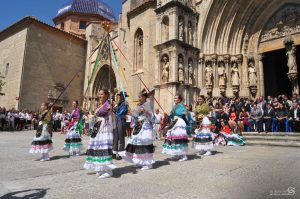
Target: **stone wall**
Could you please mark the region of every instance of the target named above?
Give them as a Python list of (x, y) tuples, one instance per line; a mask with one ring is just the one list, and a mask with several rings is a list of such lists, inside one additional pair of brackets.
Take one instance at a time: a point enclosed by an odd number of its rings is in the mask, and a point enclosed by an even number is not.
[[(8, 37), (0, 38), (0, 69), (1, 75), (6, 76), (3, 80), (7, 83), (3, 88), (3, 93), (5, 93), (5, 96), (0, 96), (0, 106), (3, 107), (3, 106), (9, 109), (12, 108), (18, 108), (19, 101), (16, 100), (20, 93), (20, 84), (22, 75), (22, 71), (24, 54), (26, 39), (27, 31), (27, 27), (23, 26), (18, 30), (14, 32)], [(7, 75), (4, 74), (6, 69), (7, 64), (9, 66), (8, 68)]]
[[(150, 87), (154, 86), (157, 77), (155, 77), (156, 63), (156, 55), (154, 47), (156, 43), (156, 16), (153, 7), (149, 7), (144, 11), (135, 15), (128, 17), (127, 15), (131, 9), (130, 5), (135, 2), (127, 1), (123, 4), (122, 11), (122, 15), (120, 16), (119, 31), (119, 37), (117, 42), (128, 60), (129, 64), (125, 60), (119, 52), (117, 52), (117, 55), (121, 61), (120, 62), (121, 67), (125, 69), (125, 73), (128, 81), (128, 86), (124, 83), (126, 87), (127, 92), (131, 95), (130, 98), (131, 102), (137, 100), (138, 94), (143, 86), (137, 76), (131, 76), (137, 72), (141, 72), (141, 77), (147, 86)], [(142, 67), (139, 66), (140, 69), (136, 70), (134, 67), (135, 35), (138, 29), (141, 29), (143, 33), (143, 62)]]
[(35, 111), (43, 101), (49, 101), (48, 97), (50, 93), (54, 99), (58, 96), (62, 88), (68, 84), (68, 83), (77, 72), (80, 71), (79, 75), (72, 83), (63, 97), (64, 103), (58, 105), (71, 110), (71, 100), (81, 100), (83, 89), (83, 85), (86, 51), (86, 42), (73, 36), (53, 29), (43, 24), (36, 23), (32, 23), (29, 28), (28, 37), (24, 67), (23, 78), (21, 88), (20, 105), (20, 109), (27, 108)]

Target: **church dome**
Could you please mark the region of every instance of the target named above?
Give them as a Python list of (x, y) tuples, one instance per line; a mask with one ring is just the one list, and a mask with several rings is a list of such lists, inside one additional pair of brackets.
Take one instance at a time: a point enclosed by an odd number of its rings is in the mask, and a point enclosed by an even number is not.
[(112, 9), (106, 4), (100, 0), (71, 0), (62, 7), (58, 12), (55, 18), (59, 17), (67, 13), (73, 13), (90, 14), (94, 14), (99, 15), (111, 21), (115, 22), (116, 20), (113, 13)]

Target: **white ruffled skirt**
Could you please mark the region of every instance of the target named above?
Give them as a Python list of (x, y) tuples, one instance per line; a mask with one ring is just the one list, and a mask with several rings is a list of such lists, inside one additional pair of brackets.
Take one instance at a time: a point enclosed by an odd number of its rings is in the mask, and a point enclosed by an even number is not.
[(155, 163), (154, 156), (153, 158), (154, 150), (153, 139), (155, 135), (154, 136), (153, 126), (146, 122), (144, 122), (140, 131), (137, 135), (132, 135), (132, 136), (128, 141), (127, 148), (126, 146), (126, 151), (122, 153), (121, 151), (120, 155), (124, 160), (136, 165), (143, 166), (151, 165)]
[(48, 131), (48, 129), (47, 124), (43, 124), (42, 131), (41, 135), (39, 137), (35, 136), (34, 136), (29, 153), (47, 153), (53, 149), (52, 137)]
[(76, 122), (68, 129), (67, 133), (63, 150), (69, 152), (71, 154), (75, 153), (78, 154), (82, 153), (84, 150), (82, 142), (81, 135), (80, 134), (76, 132), (77, 122)]
[(188, 145), (189, 139), (188, 141), (188, 136), (186, 128), (186, 124), (183, 119), (179, 118), (178, 118), (176, 123), (175, 124), (172, 129), (168, 130), (166, 135), (165, 142), (163, 145), (163, 148), (162, 153), (174, 156), (179, 156), (186, 155), (188, 151)]
[(87, 157), (85, 163), (83, 167), (88, 170), (93, 170), (97, 172), (101, 171), (105, 171), (106, 172), (116, 168), (116, 167), (113, 163), (112, 155), (113, 139), (113, 130), (111, 118), (107, 121), (103, 121), (96, 136), (97, 137), (92, 138), (91, 136), (89, 143), (87, 151)]

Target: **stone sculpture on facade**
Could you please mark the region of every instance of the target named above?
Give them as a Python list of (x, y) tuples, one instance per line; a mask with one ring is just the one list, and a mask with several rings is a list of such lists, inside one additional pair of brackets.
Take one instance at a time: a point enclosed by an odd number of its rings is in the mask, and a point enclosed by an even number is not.
[(136, 33), (135, 46), (135, 66), (136, 70), (138, 70), (142, 68), (143, 64), (143, 33), (141, 29), (138, 29)]
[[(47, 99), (48, 104), (49, 103), (54, 103), (63, 91), (65, 88), (64, 84), (60, 83), (56, 83), (49, 89)], [(68, 99), (68, 94), (66, 93), (64, 93), (57, 102), (56, 105), (61, 106), (66, 106), (69, 100)]]
[(187, 43), (190, 43), (188, 44), (193, 45), (193, 32), (192, 28), (193, 30), (192, 24), (189, 20), (188, 25), (188, 39)]
[(189, 79), (189, 83), (188, 81), (189, 85), (193, 85), (194, 74), (193, 65), (192, 67), (192, 62), (190, 61), (188, 65)]
[(289, 69), (288, 74), (287, 72), (288, 77), (292, 83), (292, 90), (293, 94), (299, 94), (298, 75), (296, 57), (296, 47), (294, 43), (294, 41), (291, 37), (287, 37), (284, 41), (284, 44), (287, 51), (286, 56), (287, 54), (287, 65)]
[(240, 58), (234, 57), (232, 57), (231, 62), (232, 62), (231, 75), (231, 81), (234, 95), (236, 95), (237, 96), (239, 91), (240, 83), (240, 76), (239, 72), (238, 63), (242, 61), (238, 59)]
[(287, 45), (286, 47), (287, 51), (286, 56), (287, 54), (287, 61), (288, 59), (287, 65), (289, 69), (289, 72), (287, 73), (297, 73), (297, 69), (296, 56), (296, 49), (295, 45)]
[(184, 83), (184, 73), (183, 58), (181, 57), (179, 57), (178, 62), (179, 62), (178, 65), (178, 80), (180, 83)]
[(169, 64), (169, 60), (167, 56), (164, 56), (163, 59), (163, 66), (162, 77), (162, 81), (163, 83), (167, 83), (169, 80), (169, 71), (170, 67)]
[(212, 94), (213, 80), (213, 70), (210, 64), (210, 62), (208, 62), (207, 64), (206, 62), (205, 73), (205, 86), (207, 90), (207, 94), (210, 96)]
[(232, 86), (239, 86), (239, 70), (237, 66), (237, 63), (235, 62), (233, 63), (232, 72), (232, 76), (231, 74), (232, 82)]
[(178, 27), (179, 39), (180, 41), (184, 41), (184, 22), (182, 18), (179, 18)]
[(248, 60), (248, 70), (249, 84), (249, 88), (252, 95), (256, 95), (257, 91), (257, 74), (256, 69), (254, 63), (254, 59), (253, 57), (249, 57)]
[(273, 15), (269, 21), (269, 22), (265, 27), (262, 33), (261, 41), (263, 42), (282, 37), (289, 35), (295, 34), (300, 32), (300, 22), (298, 19), (300, 15), (300, 6), (299, 6), (290, 5), (286, 6), (274, 15)]
[(219, 63), (218, 71), (216, 72), (218, 72), (219, 86), (220, 92), (221, 94), (225, 94), (226, 86), (226, 82), (227, 80), (225, 64), (223, 60), (222, 59)]

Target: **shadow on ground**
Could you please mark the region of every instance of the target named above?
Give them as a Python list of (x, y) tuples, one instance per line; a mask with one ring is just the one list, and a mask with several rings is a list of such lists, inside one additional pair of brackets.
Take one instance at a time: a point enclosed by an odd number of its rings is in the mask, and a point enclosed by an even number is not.
[(56, 156), (50, 157), (50, 159), (51, 161), (56, 160), (62, 159), (66, 159), (72, 157), (69, 155), (64, 155), (60, 156)]
[(6, 194), (0, 197), (0, 199), (39, 199), (45, 197), (46, 193), (47, 195), (47, 190), (50, 190), (48, 189), (28, 189), (30, 190), (25, 190), (21, 191), (13, 192)]

